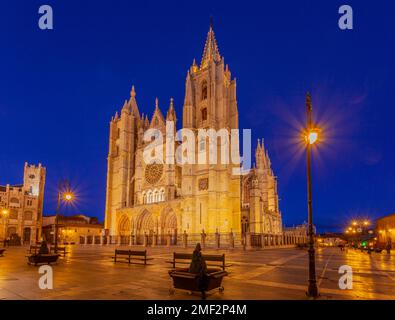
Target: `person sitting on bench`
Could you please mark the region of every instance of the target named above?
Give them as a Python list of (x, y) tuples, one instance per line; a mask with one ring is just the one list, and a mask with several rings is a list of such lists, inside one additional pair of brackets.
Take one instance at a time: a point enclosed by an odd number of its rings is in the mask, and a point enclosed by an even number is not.
[(190, 265), (189, 270), (190, 273), (199, 274), (199, 289), (202, 293), (203, 299), (205, 298), (205, 292), (207, 289), (208, 283), (207, 266), (204, 258), (201, 253), (201, 246), (198, 242), (193, 253), (192, 260)]
[(44, 254), (49, 254), (49, 251), (46, 241), (42, 241), (39, 251), (38, 255), (39, 253), (39, 255)]

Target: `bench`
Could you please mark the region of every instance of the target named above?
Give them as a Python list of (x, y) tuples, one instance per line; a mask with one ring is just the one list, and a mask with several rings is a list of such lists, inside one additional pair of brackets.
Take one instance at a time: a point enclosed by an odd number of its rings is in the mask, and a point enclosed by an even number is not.
[[(231, 266), (231, 264), (225, 264), (225, 254), (219, 255), (208, 254), (204, 254), (203, 257), (205, 259), (207, 266), (213, 266), (222, 268), (223, 271), (225, 271), (225, 268)], [(193, 254), (185, 253), (178, 253), (174, 252), (173, 255), (173, 259), (171, 260), (166, 261), (167, 263), (171, 263), (174, 270), (175, 268), (176, 270), (176, 264), (187, 264), (189, 265), (191, 263)]]
[[(63, 256), (64, 258), (68, 252), (66, 251), (66, 247), (60, 247), (58, 246), (56, 254), (57, 253), (58, 253), (62, 252)], [(55, 246), (51, 246), (50, 248), (50, 252), (54, 252), (55, 253)]]
[(40, 247), (40, 245), (30, 245), (28, 252), (31, 253), (35, 253), (36, 255), (37, 251), (39, 251)]
[(59, 255), (57, 254), (33, 254), (29, 256), (28, 257), (28, 264), (32, 265), (33, 263), (36, 267), (36, 265), (41, 264), (47, 264), (56, 263), (58, 259)]
[(0, 249), (0, 256), (4, 256), (3, 255), (6, 250), (7, 249)]
[(114, 259), (114, 262), (117, 262), (119, 257), (120, 256), (125, 258), (129, 264), (135, 263), (131, 260), (136, 260), (143, 261), (145, 266), (146, 265), (148, 260), (152, 260), (154, 258), (147, 258), (147, 252), (145, 249), (144, 251), (140, 250), (141, 251), (135, 250), (125, 250), (115, 249), (115, 253), (112, 259)]

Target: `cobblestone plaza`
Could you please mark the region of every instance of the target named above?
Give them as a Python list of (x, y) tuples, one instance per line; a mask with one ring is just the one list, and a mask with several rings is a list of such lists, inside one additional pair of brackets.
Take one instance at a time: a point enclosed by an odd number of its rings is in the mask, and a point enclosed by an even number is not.
[[(171, 300), (200, 299), (199, 295), (190, 295), (183, 291), (177, 291), (172, 295), (168, 294), (172, 284), (168, 272), (170, 265), (165, 262), (172, 257), (173, 252), (191, 252), (192, 248), (183, 249), (176, 247), (147, 248), (148, 256), (152, 258), (146, 266), (142, 265), (122, 263), (114, 263), (111, 258), (114, 252), (114, 246), (103, 246), (76, 245), (69, 248), (70, 253), (53, 265), (54, 286), (52, 290), (41, 290), (38, 285), (39, 278), (38, 267), (27, 265), (26, 253), (27, 247), (10, 247), (0, 259), (0, 299), (148, 299)], [(307, 251), (293, 248), (267, 248), (263, 250), (204, 250), (205, 253), (225, 253), (227, 263), (232, 265), (226, 269), (230, 274), (223, 280), (224, 292), (214, 291), (206, 298), (210, 300), (225, 299), (307, 299), (305, 294), (307, 283)], [(339, 299), (395, 299), (395, 255), (379, 254), (368, 254), (355, 250), (341, 251), (337, 248), (319, 248), (317, 252), (317, 277), (320, 293), (320, 299), (330, 300)], [(353, 270), (353, 290), (340, 290), (338, 285), (339, 277), (338, 269), (342, 265), (350, 265)]]

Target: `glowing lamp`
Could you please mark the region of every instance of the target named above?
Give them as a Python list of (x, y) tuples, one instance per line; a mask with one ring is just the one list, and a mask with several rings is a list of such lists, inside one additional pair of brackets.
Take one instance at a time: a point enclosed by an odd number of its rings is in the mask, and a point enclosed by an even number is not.
[(73, 194), (69, 192), (68, 192), (64, 194), (64, 199), (67, 201), (71, 201), (73, 198)]

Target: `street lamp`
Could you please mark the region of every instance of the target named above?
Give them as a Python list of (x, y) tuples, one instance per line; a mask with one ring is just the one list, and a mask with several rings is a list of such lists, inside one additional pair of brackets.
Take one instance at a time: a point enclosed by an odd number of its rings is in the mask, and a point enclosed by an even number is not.
[(318, 291), (316, 279), (315, 259), (314, 236), (313, 221), (312, 198), (312, 192), (311, 169), (311, 149), (312, 145), (318, 142), (319, 134), (319, 130), (313, 125), (312, 114), (312, 109), (311, 98), (309, 93), (307, 93), (306, 98), (306, 106), (307, 124), (305, 132), (306, 146), (307, 170), (307, 182), (308, 204), (308, 229), (309, 247), (308, 251), (309, 257), (309, 272), (308, 287), (307, 296), (315, 298), (319, 296)]
[(56, 254), (58, 250), (58, 223), (60, 211), (61, 202), (63, 201), (66, 202), (70, 202), (74, 199), (74, 195), (71, 190), (69, 181), (65, 180), (58, 183), (58, 191), (57, 206), (55, 220), (55, 246), (54, 250)]

